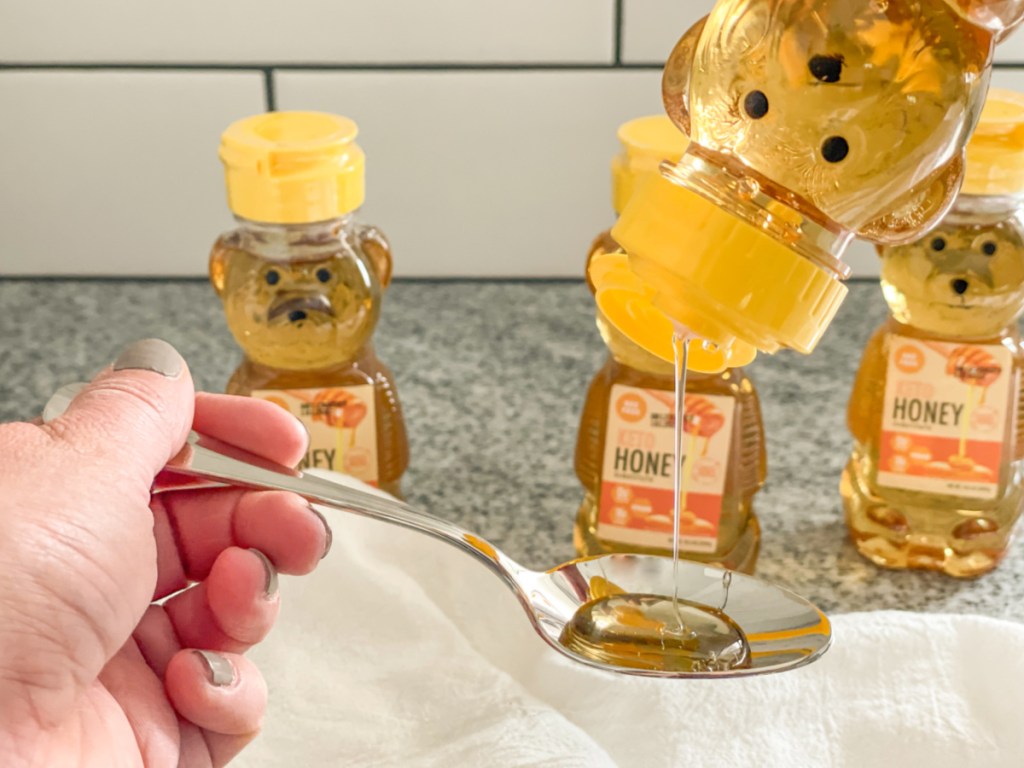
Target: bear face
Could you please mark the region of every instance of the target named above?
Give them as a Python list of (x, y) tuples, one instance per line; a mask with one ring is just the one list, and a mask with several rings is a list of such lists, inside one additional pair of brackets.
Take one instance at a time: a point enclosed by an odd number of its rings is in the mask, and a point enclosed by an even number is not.
[(845, 229), (877, 242), (903, 243), (931, 225), (949, 208), (963, 177), (963, 147), (978, 118), (985, 96), (995, 39), (1024, 16), (1021, 2), (971, 2), (967, 0), (719, 0), (710, 16), (682, 38), (667, 63), (663, 83), (665, 108), (699, 148), (740, 160), (748, 168)]
[(320, 250), (315, 257), (282, 261), (264, 257), (237, 243), (233, 248), (230, 235), (214, 251), (211, 261), (211, 277), (224, 305), (228, 326), (249, 360), (273, 368), (287, 370), (319, 370), (343, 365), (353, 360), (370, 339), (379, 317), (381, 291), (390, 278), (390, 252), (384, 239), (376, 232), (372, 238), (363, 238), (360, 247)]
[(1024, 308), (1024, 224), (1017, 218), (986, 223), (958, 223), (955, 214), (921, 240), (908, 245), (881, 249), (883, 291), (896, 319), (924, 331), (943, 335), (980, 338), (996, 336), (1012, 324)]

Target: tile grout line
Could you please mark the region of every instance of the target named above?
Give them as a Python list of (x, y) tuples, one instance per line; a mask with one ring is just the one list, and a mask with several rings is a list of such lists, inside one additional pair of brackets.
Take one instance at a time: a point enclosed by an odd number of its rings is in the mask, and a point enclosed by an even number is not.
[[(314, 62), (298, 63), (195, 63), (175, 62), (159, 63), (137, 62), (101, 62), (79, 63), (50, 62), (28, 63), (0, 62), (0, 72), (39, 71), (91, 72), (100, 71), (181, 72), (260, 72), (269, 78), (274, 71), (295, 72), (383, 72), (391, 73), (414, 72), (533, 72), (614, 72), (622, 70), (661, 70), (665, 62), (651, 61), (622, 62), (622, 37), (625, 21), (618, 18), (615, 32), (613, 62), (507, 62), (503, 63), (469, 62), (430, 63), (422, 62), (398, 63), (371, 63), (331, 64)], [(1024, 70), (1024, 61), (993, 63), (995, 70)], [(270, 84), (271, 96), (274, 87)]]
[(622, 67), (622, 48), (623, 44), (624, 12), (624, 0), (615, 0), (614, 7), (614, 65), (617, 67)]
[(274, 70), (268, 67), (263, 69), (265, 109), (266, 112), (273, 112), (277, 111), (276, 102), (276, 96), (274, 84)]
[(420, 63), (332, 64), (312, 62), (302, 63), (192, 63), (176, 62), (158, 63), (136, 62), (103, 62), (77, 63), (48, 62), (30, 63), (0, 62), (0, 72), (21, 71), (165, 71), (317, 71), (340, 72), (489, 72), (522, 71), (526, 72), (571, 71), (609, 72), (624, 69), (650, 70), (663, 68), (663, 62), (636, 62), (632, 63), (600, 62), (515, 62), (498, 63), (476, 62)]

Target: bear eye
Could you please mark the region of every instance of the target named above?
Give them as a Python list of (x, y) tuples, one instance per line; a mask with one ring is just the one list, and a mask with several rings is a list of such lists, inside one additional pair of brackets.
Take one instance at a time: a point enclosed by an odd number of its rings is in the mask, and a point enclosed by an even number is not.
[(830, 163), (838, 163), (844, 160), (849, 154), (849, 145), (846, 139), (840, 136), (832, 136), (825, 140), (821, 149), (821, 153), (824, 159)]
[(840, 81), (844, 62), (842, 56), (827, 56), (819, 55), (811, 58), (809, 62), (809, 69), (812, 75), (818, 80), (825, 83), (835, 83)]
[(753, 119), (758, 120), (766, 116), (769, 110), (769, 103), (766, 95), (763, 91), (755, 90), (747, 94), (744, 101), (744, 108), (749, 117)]
[(933, 251), (937, 252), (941, 252), (945, 249), (947, 244), (945, 239), (941, 237), (936, 237), (931, 241), (930, 246)]
[(330, 271), (325, 268), (321, 268), (317, 270), (316, 275), (317, 279), (322, 283), (326, 283), (330, 281), (332, 276)]
[(997, 244), (993, 241), (986, 241), (982, 246), (982, 252), (986, 255), (991, 257), (995, 255), (998, 249)]
[(272, 269), (267, 271), (265, 275), (265, 280), (267, 284), (273, 286), (279, 283), (280, 279), (280, 274), (275, 270)]

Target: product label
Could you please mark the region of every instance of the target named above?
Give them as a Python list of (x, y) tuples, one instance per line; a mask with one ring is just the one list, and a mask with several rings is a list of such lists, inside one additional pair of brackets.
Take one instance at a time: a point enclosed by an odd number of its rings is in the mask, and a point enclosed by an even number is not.
[(998, 492), (1005, 437), (1011, 409), (1012, 354), (1001, 345), (976, 345), (926, 341), (893, 335), (890, 342), (877, 482), (887, 488), (921, 491), (973, 499), (996, 499)]
[(375, 486), (378, 482), (377, 434), (375, 411), (375, 394), (373, 385), (355, 385), (335, 388), (283, 390), (256, 390), (251, 396), (275, 403), (299, 418), (309, 431), (311, 444), (299, 469), (319, 468), (342, 472)]
[[(615, 385), (612, 389), (609, 407), (597, 532), (599, 538), (630, 545), (666, 549), (672, 548), (674, 504), (674, 392)], [(684, 449), (680, 527), (680, 552), (712, 553), (717, 547), (723, 495), (730, 453), (735, 402), (731, 397), (687, 394), (685, 398)]]

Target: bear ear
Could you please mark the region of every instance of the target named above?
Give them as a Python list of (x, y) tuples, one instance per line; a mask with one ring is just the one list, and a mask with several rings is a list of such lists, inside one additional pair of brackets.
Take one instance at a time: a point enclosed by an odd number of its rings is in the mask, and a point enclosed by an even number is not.
[(995, 36), (996, 42), (1000, 42), (1008, 36), (1018, 24), (1024, 21), (1024, 0), (946, 0), (960, 15), (968, 19), (971, 23), (984, 28)]
[(373, 227), (365, 227), (360, 234), (360, 244), (363, 252), (369, 259), (378, 276), (382, 289), (386, 289), (391, 282), (393, 265), (390, 243), (381, 231)]
[(209, 262), (209, 276), (215, 290), (219, 297), (223, 298), (224, 294), (229, 257), (230, 251), (222, 246), (219, 241), (212, 249)]
[(671, 53), (664, 68), (662, 83), (662, 92), (663, 102), (667, 113), (675, 125), (687, 135), (691, 133), (689, 102), (689, 88), (690, 74), (694, 61), (698, 42), (707, 21), (706, 16), (692, 27), (678, 42)]
[(860, 237), (878, 245), (891, 246), (908, 244), (920, 238), (922, 233), (935, 227), (951, 206), (963, 183), (965, 157), (963, 153), (957, 155), (947, 164), (922, 181), (902, 198), (903, 204), (886, 214), (870, 222), (857, 233)]

